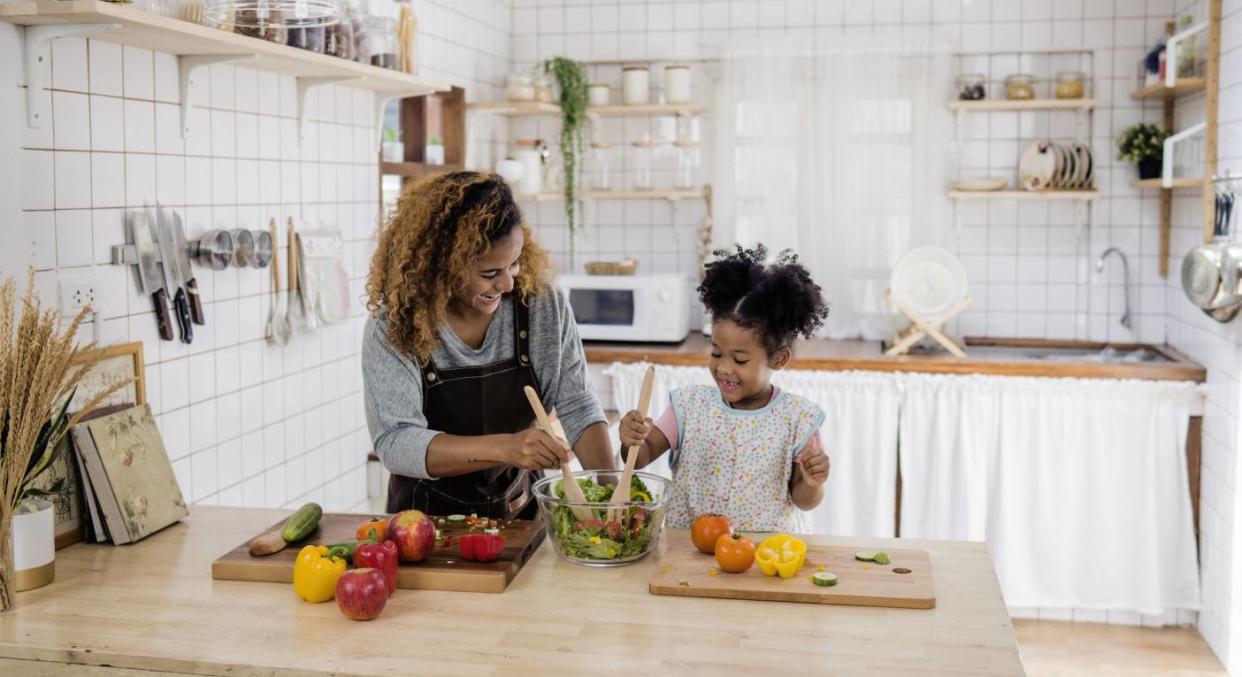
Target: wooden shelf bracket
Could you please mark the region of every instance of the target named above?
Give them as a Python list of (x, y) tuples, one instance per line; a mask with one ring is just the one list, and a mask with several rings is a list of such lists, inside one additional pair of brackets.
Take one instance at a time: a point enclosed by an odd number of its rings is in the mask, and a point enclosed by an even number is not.
[(305, 126), (307, 114), (307, 102), (309, 94), (316, 89), (327, 85), (363, 79), (359, 77), (318, 76), (314, 77), (297, 77), (297, 96), (298, 118), (299, 141), (305, 141)]
[(94, 33), (122, 28), (119, 24), (103, 23), (72, 23), (27, 26), (24, 31), (24, 42), (23, 46), (26, 87), (26, 111), (28, 128), (37, 129), (49, 116), (39, 95), (49, 84), (45, 78), (45, 70), (39, 66), (50, 61), (50, 43), (59, 38), (88, 33)]
[(190, 133), (189, 118), (192, 107), (189, 94), (190, 88), (194, 81), (194, 74), (202, 68), (213, 64), (233, 62), (248, 59), (256, 59), (260, 57), (255, 54), (231, 54), (217, 55), (177, 55), (179, 77), (180, 103), (181, 113), (181, 139), (186, 139)]

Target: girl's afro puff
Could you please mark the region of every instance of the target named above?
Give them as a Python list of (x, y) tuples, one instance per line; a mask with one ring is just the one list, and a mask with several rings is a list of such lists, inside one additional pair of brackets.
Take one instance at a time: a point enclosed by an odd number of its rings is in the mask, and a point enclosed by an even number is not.
[(790, 250), (781, 251), (774, 263), (766, 264), (767, 252), (765, 245), (759, 244), (753, 250), (736, 245), (734, 251), (720, 250), (713, 252), (717, 259), (706, 264), (704, 276), (698, 290), (703, 304), (714, 320), (728, 319), (743, 327), (758, 331), (769, 356), (791, 346), (798, 337), (810, 338), (827, 317), (828, 309), (820, 288)]

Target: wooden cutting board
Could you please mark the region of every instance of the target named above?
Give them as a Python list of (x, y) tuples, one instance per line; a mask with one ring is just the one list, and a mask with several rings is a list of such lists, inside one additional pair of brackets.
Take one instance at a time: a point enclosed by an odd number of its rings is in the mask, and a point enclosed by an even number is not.
[[(509, 583), (544, 540), (545, 528), (541, 521), (516, 520), (500, 529), (506, 540), (501, 557), (494, 562), (484, 563), (462, 560), (455, 540), (446, 547), (438, 546), (425, 561), (414, 564), (402, 564), (399, 569), (398, 588), (450, 591), (503, 593)], [(212, 578), (219, 580), (228, 580), (291, 583), (293, 563), (299, 550), (306, 544), (326, 545), (354, 540), (357, 527), (372, 516), (365, 514), (324, 513), (318, 528), (308, 538), (268, 557), (254, 557), (249, 554), (249, 539), (212, 563)], [(456, 536), (470, 530), (466, 525), (436, 524), (440, 533)], [(283, 521), (267, 529), (279, 528)]]
[[(666, 541), (649, 584), (649, 590), (652, 594), (679, 596), (924, 609), (935, 608), (932, 572), (928, 552), (921, 550), (894, 549), (885, 551), (891, 558), (891, 564), (883, 565), (855, 560), (854, 555), (859, 549), (835, 546), (809, 545), (806, 564), (798, 574), (788, 579), (763, 575), (756, 564), (742, 574), (709, 573), (718, 568), (714, 558), (695, 549), (686, 533), (678, 530), (663, 534)], [(809, 579), (821, 565), (839, 577), (838, 585), (830, 587), (816, 586)], [(895, 573), (894, 569), (908, 569), (910, 573)]]

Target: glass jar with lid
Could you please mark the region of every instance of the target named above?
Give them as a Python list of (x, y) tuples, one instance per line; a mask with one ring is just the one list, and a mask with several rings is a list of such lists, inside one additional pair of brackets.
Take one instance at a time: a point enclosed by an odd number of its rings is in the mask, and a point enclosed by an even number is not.
[(1027, 74), (1014, 74), (1007, 77), (1005, 81), (1005, 85), (1006, 99), (1013, 100), (1029, 100), (1035, 98), (1035, 88), (1034, 90), (1035, 79), (1033, 75)]
[(962, 74), (957, 77), (957, 90), (959, 100), (968, 101), (982, 100), (986, 98), (985, 87), (984, 89), (985, 77), (981, 74)]
[(530, 102), (535, 100), (535, 90), (532, 76), (520, 73), (512, 73), (506, 77), (506, 86), (504, 92), (505, 100), (512, 102)]
[(354, 26), (357, 61), (380, 67), (395, 70), (399, 66), (398, 56), (399, 48), (397, 36), (399, 4), (390, 0), (357, 0), (360, 19)]
[(698, 176), (700, 164), (700, 153), (696, 143), (679, 141), (674, 143), (674, 150), (676, 154), (676, 170), (674, 176), (674, 187), (679, 190), (688, 190), (696, 188), (699, 182)]
[(1057, 99), (1079, 99), (1083, 98), (1085, 90), (1085, 75), (1080, 71), (1062, 71), (1057, 74), (1057, 81), (1055, 93)]
[(589, 188), (593, 191), (612, 191), (612, 161), (613, 145), (606, 142), (591, 142), (587, 158), (587, 168)]
[(534, 100), (541, 103), (551, 103), (553, 100), (552, 80), (546, 73), (538, 73), (532, 79), (532, 84)]
[(654, 189), (653, 174), (653, 168), (655, 144), (649, 139), (643, 139), (631, 143), (631, 186), (633, 190), (644, 191)]

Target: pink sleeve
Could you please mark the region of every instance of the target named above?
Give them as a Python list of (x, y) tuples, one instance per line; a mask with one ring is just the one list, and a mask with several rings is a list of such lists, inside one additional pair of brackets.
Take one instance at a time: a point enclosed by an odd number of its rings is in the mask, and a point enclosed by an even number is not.
[(666, 407), (664, 411), (654, 423), (655, 427), (661, 431), (669, 442), (669, 449), (678, 449), (678, 436), (679, 428), (674, 407), (670, 402)]

